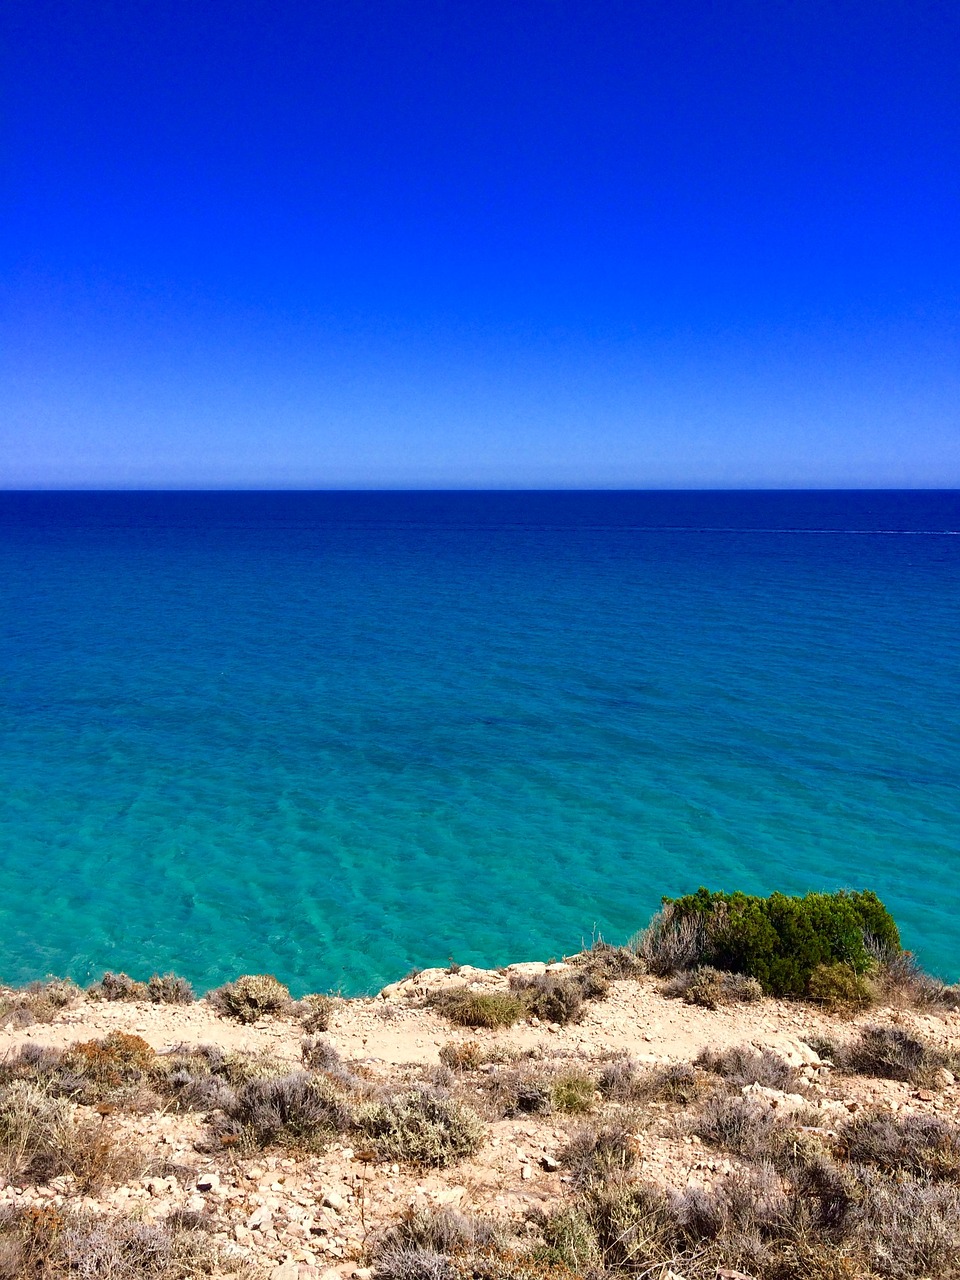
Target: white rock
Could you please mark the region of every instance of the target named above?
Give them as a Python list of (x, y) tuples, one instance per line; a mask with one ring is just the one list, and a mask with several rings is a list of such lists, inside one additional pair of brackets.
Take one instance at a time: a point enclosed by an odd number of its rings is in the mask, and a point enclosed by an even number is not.
[(322, 1201), (322, 1205), (339, 1213), (343, 1211), (345, 1204), (344, 1198), (337, 1193), (332, 1191), (324, 1194)]
[(208, 1192), (220, 1189), (220, 1178), (215, 1172), (209, 1171), (201, 1174), (197, 1179), (196, 1186), (198, 1190)]
[(517, 963), (507, 966), (507, 972), (510, 974), (516, 974), (522, 977), (532, 977), (541, 975), (545, 972), (547, 967), (545, 963), (541, 962), (527, 962), (525, 963)]
[(270, 1270), (270, 1280), (299, 1280), (300, 1268), (298, 1262), (289, 1260)]

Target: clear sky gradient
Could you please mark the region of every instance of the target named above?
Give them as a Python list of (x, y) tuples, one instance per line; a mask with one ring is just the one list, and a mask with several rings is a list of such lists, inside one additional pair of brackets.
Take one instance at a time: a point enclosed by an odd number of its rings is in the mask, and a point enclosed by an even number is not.
[(3, 21), (3, 197), (0, 215), (0, 487), (960, 486), (960, 4), (834, 0), (486, 1), (8, 0)]

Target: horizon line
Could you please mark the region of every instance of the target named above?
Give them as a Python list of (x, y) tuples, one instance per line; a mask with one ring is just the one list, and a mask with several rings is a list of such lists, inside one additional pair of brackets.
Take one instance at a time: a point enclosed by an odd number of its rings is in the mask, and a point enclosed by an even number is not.
[(395, 494), (568, 493), (572, 494), (689, 493), (960, 493), (960, 485), (919, 485), (897, 486), (885, 485), (831, 486), (825, 485), (657, 486), (530, 486), (508, 485), (416, 486), (387, 485), (371, 486), (304, 486), (210, 485), (174, 486), (152, 485), (145, 486), (43, 485), (9, 487), (0, 485), (0, 495), (51, 494), (327, 494), (391, 493)]

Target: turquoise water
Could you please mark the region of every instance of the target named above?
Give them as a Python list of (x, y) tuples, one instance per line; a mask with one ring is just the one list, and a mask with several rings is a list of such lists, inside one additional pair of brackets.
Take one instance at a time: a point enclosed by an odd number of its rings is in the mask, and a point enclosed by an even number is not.
[(111, 967), (139, 974), (176, 969), (204, 988), (244, 971), (273, 971), (296, 989), (370, 990), (416, 966), (457, 961), (490, 964), (568, 952), (597, 933), (620, 942), (645, 922), (662, 895), (706, 885), (759, 891), (871, 886), (886, 900), (927, 967), (960, 978), (960, 716), (960, 494), (0, 494), (0, 976), (11, 982), (62, 972), (84, 981)]

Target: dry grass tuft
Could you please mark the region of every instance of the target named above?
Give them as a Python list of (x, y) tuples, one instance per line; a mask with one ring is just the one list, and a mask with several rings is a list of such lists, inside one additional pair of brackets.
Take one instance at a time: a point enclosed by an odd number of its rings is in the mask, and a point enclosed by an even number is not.
[(636, 1164), (638, 1153), (636, 1141), (623, 1121), (604, 1124), (587, 1124), (576, 1130), (560, 1153), (560, 1161), (569, 1171), (572, 1180), (578, 1187), (588, 1187), (605, 1184), (623, 1178)]
[(549, 1095), (556, 1110), (566, 1114), (579, 1115), (585, 1114), (594, 1108), (597, 1091), (597, 1083), (589, 1073), (576, 1067), (566, 1067), (556, 1072), (549, 1084)]
[(456, 990), (437, 992), (430, 999), (431, 1006), (453, 1023), (462, 1026), (493, 1029), (512, 1026), (527, 1014), (526, 1004), (514, 995), (503, 992), (484, 993), (463, 989)]

